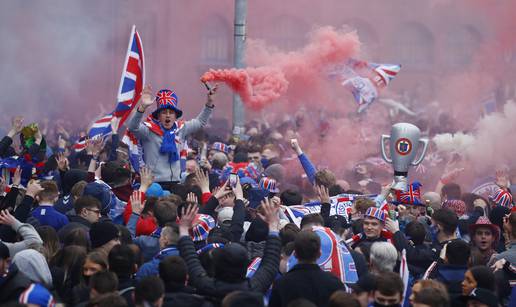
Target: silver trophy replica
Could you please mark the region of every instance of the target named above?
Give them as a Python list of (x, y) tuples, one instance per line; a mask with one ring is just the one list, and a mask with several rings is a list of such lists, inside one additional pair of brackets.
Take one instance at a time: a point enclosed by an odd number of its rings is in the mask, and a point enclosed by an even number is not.
[[(382, 135), (381, 142), (381, 146), (382, 158), (388, 163), (392, 164), (394, 171), (394, 185), (392, 189), (406, 191), (408, 190), (407, 179), (408, 171), (410, 166), (416, 166), (422, 162), (426, 153), (428, 145), (428, 139), (420, 138), (421, 133), (418, 127), (412, 124), (406, 123), (397, 123), (392, 126), (390, 135)], [(390, 159), (387, 157), (385, 147), (385, 140), (389, 139), (390, 151)], [(423, 148), (421, 156), (416, 160), (416, 156), (420, 143), (423, 144)]]

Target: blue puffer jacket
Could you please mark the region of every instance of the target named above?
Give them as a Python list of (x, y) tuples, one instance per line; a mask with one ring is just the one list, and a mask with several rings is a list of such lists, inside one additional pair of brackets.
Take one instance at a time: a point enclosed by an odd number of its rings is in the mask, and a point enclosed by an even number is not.
[(164, 259), (169, 256), (179, 256), (179, 251), (175, 245), (174, 246), (170, 246), (161, 250), (152, 260), (143, 264), (137, 272), (135, 277), (137, 281), (148, 276), (159, 276), (159, 263)]

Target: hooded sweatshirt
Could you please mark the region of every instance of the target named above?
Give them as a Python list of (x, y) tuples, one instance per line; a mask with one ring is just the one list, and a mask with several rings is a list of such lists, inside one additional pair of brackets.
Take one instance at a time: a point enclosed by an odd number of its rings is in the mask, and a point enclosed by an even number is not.
[(49, 289), (52, 288), (52, 276), (45, 258), (42, 254), (35, 250), (28, 249), (19, 252), (15, 255), (12, 261), (18, 268), (22, 272), (33, 282), (42, 284)]

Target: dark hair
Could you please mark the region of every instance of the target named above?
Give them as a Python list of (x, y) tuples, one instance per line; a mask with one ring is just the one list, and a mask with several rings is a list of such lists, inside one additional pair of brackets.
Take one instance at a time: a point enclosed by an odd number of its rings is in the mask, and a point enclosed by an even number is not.
[(331, 197), (344, 193), (344, 189), (339, 185), (337, 184), (335, 184), (329, 187), (329, 196)]
[(115, 225), (117, 228), (120, 235), (119, 237), (120, 243), (120, 244), (125, 245), (132, 244), (132, 239), (131, 234), (129, 230), (126, 226), (119, 224), (115, 224)]
[(282, 244), (282, 246), (284, 246), (290, 242), (294, 242), (297, 236), (301, 230), (300, 229), (296, 224), (292, 223), (288, 223), (280, 230), (279, 234)]
[(240, 152), (235, 153), (233, 158), (233, 162), (236, 163), (241, 163), (248, 162), (248, 156), (247, 152), (240, 151)]
[(101, 209), (101, 205), (100, 201), (96, 198), (92, 196), (86, 195), (88, 196), (82, 196), (75, 200), (73, 204), (74, 208), (76, 214), (79, 215), (83, 209), (90, 209), (95, 208), (100, 210)]
[(299, 192), (293, 189), (288, 189), (283, 191), (280, 195), (280, 199), (282, 204), (286, 206), (297, 205), (301, 205), (303, 197), (302, 196)]
[(511, 234), (510, 234), (512, 238), (516, 238), (516, 212), (511, 212), (511, 215), (510, 213), (508, 221), (511, 227)]
[(453, 265), (463, 265), (463, 266), (467, 265), (470, 255), (470, 248), (468, 244), (464, 241), (460, 239), (456, 239), (449, 242), (446, 247), (446, 257), (448, 264)]
[(107, 293), (99, 296), (91, 300), (87, 306), (104, 307), (128, 307), (127, 302), (125, 298), (121, 296), (117, 293)]
[(315, 262), (318, 258), (320, 256), (320, 252), (321, 244), (319, 236), (311, 230), (300, 231), (294, 242), (295, 246), (294, 246), (296, 258), (300, 261), (309, 262)]
[(393, 272), (382, 272), (382, 274), (376, 276), (376, 291), (378, 291), (384, 295), (389, 296), (398, 294), (402, 297), (404, 286), (403, 282), (401, 279), (400, 275)]
[[(58, 267), (62, 269), (64, 273), (64, 278), (63, 282), (73, 287), (74, 286), (79, 284), (82, 276), (82, 269), (86, 258), (87, 252), (86, 248), (81, 246), (71, 245), (65, 247), (58, 252), (49, 264), (52, 267)], [(64, 293), (58, 293), (61, 295)]]
[(438, 209), (433, 213), (432, 217), (436, 222), (442, 226), (444, 233), (448, 235), (452, 235), (455, 232), (458, 225), (458, 218), (455, 212), (451, 211), (450, 209), (443, 208), (439, 209)]
[(57, 185), (55, 181), (51, 180), (47, 180), (40, 183), (41, 186), (43, 190), (37, 193), (37, 195), (40, 199), (49, 201), (52, 200), (59, 195), (59, 190)]
[(362, 214), (365, 214), (370, 207), (375, 207), (376, 205), (374, 201), (374, 200), (367, 198), (358, 198), (354, 203), (356, 210)]
[(158, 226), (163, 227), (166, 223), (171, 222), (176, 222), (177, 216), (178, 207), (181, 203), (180, 197), (174, 196), (176, 197), (169, 197), (163, 200), (159, 200), (156, 202), (154, 210), (153, 210)]
[(405, 232), (408, 237), (410, 237), (411, 241), (416, 245), (420, 245), (424, 242), (426, 235), (426, 230), (423, 224), (418, 221), (412, 221), (407, 224), (405, 228)]
[(485, 198), (479, 195), (472, 193), (463, 193), (461, 197), (461, 201), (462, 200), (465, 202), (466, 206), (466, 212), (469, 213), (473, 212), (475, 208), (474, 202), (478, 199), (480, 199), (485, 202), (486, 206), (487, 204), (486, 209), (489, 209), (489, 201)]
[(87, 254), (85, 260), (88, 260), (96, 264), (100, 265), (103, 269), (103, 270), (107, 270), (108, 266), (108, 262), (104, 253), (96, 251), (94, 251)]
[(303, 227), (309, 224), (313, 224), (319, 226), (324, 226), (324, 222), (323, 218), (320, 214), (316, 213), (312, 213), (314, 214), (309, 214), (304, 216), (301, 221), (300, 226), (301, 229), (305, 228)]
[(247, 151), (249, 152), (247, 153), (252, 153), (257, 152), (261, 153), (262, 149), (260, 148), (262, 147), (256, 144), (252, 144), (254, 145), (249, 146)]
[(449, 307), (450, 303), (448, 293), (439, 288), (423, 288), (415, 295), (414, 302), (427, 305), (431, 307)]
[(123, 182), (131, 177), (131, 172), (127, 169), (122, 166), (120, 162), (110, 161), (102, 165), (101, 170), (101, 179), (109, 185), (118, 184)]
[(76, 229), (72, 229), (69, 233), (67, 233), (63, 239), (63, 246), (76, 245), (82, 246), (88, 250), (90, 250), (90, 244), (89, 235), (86, 229), (84, 228), (74, 228)]
[(487, 289), (493, 291), (495, 291), (495, 284), (496, 286), (494, 273), (487, 266), (479, 265), (480, 266), (475, 266), (469, 269), (474, 278), (477, 283), (477, 288), (482, 288)]
[(102, 271), (96, 273), (90, 277), (89, 283), (89, 287), (94, 290), (99, 294), (103, 294), (111, 292), (115, 292), (118, 288), (118, 280), (117, 275), (112, 272), (106, 271)]
[(159, 277), (155, 276), (149, 276), (140, 280), (137, 284), (135, 288), (135, 304), (141, 304), (147, 302), (153, 304), (161, 298), (164, 294), (164, 285), (162, 281)]
[(313, 302), (305, 298), (297, 298), (297, 299), (290, 301), (287, 307), (318, 307)]
[(169, 256), (162, 260), (159, 264), (159, 275), (166, 285), (170, 283), (174, 284), (184, 284), (187, 278), (187, 274), (188, 270), (185, 262), (182, 257), (176, 256)]
[(456, 183), (448, 183), (444, 185), (443, 186), (441, 190), (441, 195), (446, 196), (447, 201), (448, 200), (460, 200), (461, 198), (461, 186)]
[(246, 291), (233, 291), (224, 297), (222, 301), (221, 307), (239, 307), (243, 306), (256, 307), (263, 307), (264, 305), (263, 298), (260, 294), (256, 292)]
[(348, 293), (347, 293), (343, 290), (337, 290), (330, 296), (328, 304), (328, 307), (360, 307), (360, 303), (352, 294)]
[(326, 169), (321, 169), (323, 170), (318, 170), (315, 174), (315, 184), (318, 186), (322, 185), (328, 188), (336, 184), (336, 178), (334, 174), (330, 170)]
[(59, 238), (56, 231), (53, 227), (46, 225), (38, 226), (36, 229), (41, 238), (43, 242), (43, 253), (48, 263), (52, 257), (54, 257), (59, 250), (60, 249)]
[(135, 265), (136, 261), (134, 252), (129, 246), (125, 245), (115, 245), (109, 253), (108, 258), (109, 266), (109, 270), (115, 273), (119, 278), (126, 277), (130, 277), (134, 272)]

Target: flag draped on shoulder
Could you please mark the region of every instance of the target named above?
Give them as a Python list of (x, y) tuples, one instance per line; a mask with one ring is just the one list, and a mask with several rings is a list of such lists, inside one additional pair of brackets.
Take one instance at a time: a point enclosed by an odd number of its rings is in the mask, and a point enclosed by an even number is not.
[[(356, 270), (355, 263), (348, 248), (342, 239), (330, 229), (325, 227), (313, 227), (312, 231), (318, 235), (321, 241), (321, 255), (317, 261), (317, 263), (323, 271), (329, 272), (340, 279), (344, 284), (355, 283), (358, 281), (358, 274)], [(297, 263), (296, 257), (292, 254), (287, 263), (287, 271), (291, 270)]]
[[(117, 103), (114, 111), (96, 120), (92, 125), (88, 133), (89, 138), (105, 137), (111, 134), (112, 131), (110, 123), (113, 118), (120, 118), (119, 126), (122, 126), (125, 121), (140, 99), (142, 90), (145, 83), (144, 54), (142, 43), (140, 36), (133, 25), (123, 68), (117, 96)], [(83, 150), (83, 146), (77, 146), (76, 151)]]

